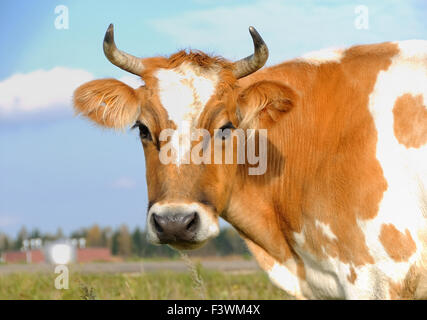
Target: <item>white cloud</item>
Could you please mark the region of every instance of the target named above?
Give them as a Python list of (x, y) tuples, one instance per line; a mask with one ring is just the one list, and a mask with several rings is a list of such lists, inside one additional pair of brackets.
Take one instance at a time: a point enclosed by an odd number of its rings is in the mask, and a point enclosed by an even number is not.
[(19, 115), (37, 113), (43, 111), (54, 111), (63, 110), (67, 108), (71, 110), (72, 96), (73, 92), (77, 87), (85, 82), (93, 79), (93, 75), (87, 71), (79, 69), (73, 69), (62, 67), (56, 67), (50, 70), (39, 70), (24, 74), (15, 74), (8, 78), (0, 82), (0, 118), (13, 118)]
[(276, 63), (312, 51), (330, 47), (341, 47), (359, 43), (367, 43), (414, 38), (425, 38), (427, 35), (424, 23), (413, 1), (380, 0), (366, 3), (369, 10), (369, 30), (357, 30), (353, 24), (357, 16), (354, 9), (361, 4), (359, 0), (348, 1), (334, 0), (323, 1), (307, 0), (274, 1), (259, 0), (248, 4), (240, 5), (219, 5), (215, 7), (201, 10), (195, 10), (174, 16), (151, 20), (149, 24), (158, 31), (168, 35), (177, 47), (189, 47), (202, 50), (209, 53), (214, 49), (216, 53), (232, 60), (238, 59), (248, 55), (253, 49), (247, 29), (249, 25), (254, 25), (263, 37), (270, 49), (270, 57), (267, 64)]
[[(68, 111), (72, 114), (72, 96), (75, 89), (82, 84), (86, 82), (94, 79), (94, 77), (90, 72), (80, 69), (73, 69), (62, 67), (56, 67), (49, 70), (38, 70), (24, 74), (15, 74), (0, 82), (0, 120), (9, 119), (14, 119), (23, 116), (28, 116), (45, 112), (49, 112)], [(139, 77), (128, 75), (118, 79), (136, 89), (143, 84)]]
[(131, 178), (127, 177), (120, 177), (112, 183), (112, 187), (114, 188), (121, 189), (132, 189), (136, 187), (136, 181)]

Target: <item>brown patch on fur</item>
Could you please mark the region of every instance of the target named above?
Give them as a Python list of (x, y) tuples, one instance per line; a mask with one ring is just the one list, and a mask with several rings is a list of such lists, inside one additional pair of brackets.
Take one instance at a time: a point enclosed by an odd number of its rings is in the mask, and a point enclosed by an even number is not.
[(200, 51), (188, 51), (182, 50), (174, 54), (173, 54), (167, 58), (163, 57), (146, 58), (143, 62), (145, 67), (145, 65), (157, 68), (165, 68), (169, 69), (177, 67), (184, 63), (191, 63), (199, 66), (203, 68), (210, 68), (213, 66), (217, 66), (221, 68), (232, 68), (232, 64), (223, 58), (219, 56), (211, 56)]
[(276, 261), (263, 249), (252, 241), (244, 237), (246, 243), (249, 249), (257, 261), (261, 268), (262, 269), (267, 272), (272, 269), (273, 266)]
[(357, 278), (357, 275), (352, 265), (350, 268), (350, 273), (347, 277), (348, 280), (353, 284), (354, 284)]
[(414, 96), (408, 93), (401, 96), (396, 100), (393, 110), (394, 120), (394, 133), (398, 141), (407, 148), (413, 147), (414, 148), (418, 148), (427, 143), (427, 108), (424, 104), (422, 95)]
[(405, 278), (401, 283), (397, 283), (392, 281), (389, 282), (389, 289), (390, 299), (397, 300), (397, 299), (406, 300), (411, 300), (417, 298), (417, 290), (419, 286), (420, 282), (421, 275), (418, 269), (414, 264), (409, 269), (407, 274)]
[(405, 233), (400, 232), (394, 225), (390, 224), (383, 224), (380, 233), (379, 238), (384, 248), (388, 254), (394, 261), (399, 262), (407, 261), (416, 251), (416, 245), (408, 229), (405, 230)]
[[(211, 56), (199, 51), (188, 51), (182, 50), (168, 57), (153, 57), (142, 59), (145, 67), (144, 71), (141, 75), (142, 78), (151, 89), (152, 87), (149, 83), (153, 82), (154, 73), (159, 69), (174, 69), (181, 65), (186, 63), (198, 66), (200, 71), (213, 69), (219, 72), (224, 71), (228, 71), (232, 76), (232, 63), (220, 57)], [(223, 79), (223, 81), (230, 81), (230, 79)], [(231, 82), (236, 82), (234, 77), (231, 77), (235, 80)]]
[(306, 278), (306, 273), (305, 266), (303, 261), (299, 256), (295, 255), (294, 256), (295, 261), (296, 259), (297, 267), (297, 274), (300, 279), (305, 280)]

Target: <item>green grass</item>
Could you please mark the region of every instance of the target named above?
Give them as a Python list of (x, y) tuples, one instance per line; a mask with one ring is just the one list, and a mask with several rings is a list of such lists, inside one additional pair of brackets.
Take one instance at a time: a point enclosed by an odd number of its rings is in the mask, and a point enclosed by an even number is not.
[(198, 266), (197, 271), (199, 279), (194, 279), (194, 272), (179, 273), (173, 272), (140, 273), (136, 274), (86, 274), (70, 273), (68, 290), (57, 290), (54, 285), (56, 274), (41, 274), (19, 273), (0, 276), (0, 299), (128, 299), (254, 299), (287, 299), (291, 298), (281, 290), (272, 285), (265, 273), (255, 272), (247, 274), (235, 274), (206, 270)]

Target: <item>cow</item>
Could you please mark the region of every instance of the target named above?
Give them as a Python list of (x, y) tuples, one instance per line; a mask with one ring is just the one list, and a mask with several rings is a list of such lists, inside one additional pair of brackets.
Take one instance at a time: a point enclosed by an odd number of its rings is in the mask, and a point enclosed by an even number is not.
[[(77, 112), (104, 127), (123, 129), (131, 126), (138, 127), (145, 155), (148, 196), (147, 235), (150, 241), (157, 244), (167, 244), (179, 249), (198, 248), (219, 233), (218, 217), (227, 221), (239, 232), (260, 266), (277, 286), (299, 299), (412, 299), (425, 297), (425, 281), (427, 258), (427, 41), (416, 40), (352, 46), (346, 49), (322, 50), (260, 70), (268, 59), (268, 47), (254, 27), (249, 28), (254, 44), (254, 54), (234, 62), (198, 51), (180, 51), (168, 57), (138, 58), (118, 49), (115, 44), (113, 28), (110, 24), (104, 39), (104, 52), (109, 61), (120, 68), (141, 77), (145, 85), (134, 89), (115, 79), (94, 80), (77, 88), (74, 94), (74, 105)], [(217, 142), (235, 141), (233, 134), (216, 135), (215, 131), (232, 132), (246, 129), (246, 141), (260, 137), (262, 129), (267, 132), (266, 171), (254, 176), (248, 173), (249, 163), (184, 163), (181, 157), (201, 138), (183, 147), (184, 136), (198, 129), (204, 129), (211, 137), (202, 143), (207, 148)], [(159, 157), (167, 144), (176, 161), (164, 164)], [(165, 139), (161, 133), (168, 129), (173, 133)]]

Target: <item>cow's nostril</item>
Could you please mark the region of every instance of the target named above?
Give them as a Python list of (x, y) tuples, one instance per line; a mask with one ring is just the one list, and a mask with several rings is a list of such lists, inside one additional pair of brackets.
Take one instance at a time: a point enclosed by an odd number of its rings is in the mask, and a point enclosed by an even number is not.
[(161, 223), (160, 221), (161, 217), (154, 213), (153, 212), (152, 217), (153, 223), (156, 230), (156, 231), (160, 233), (163, 232), (163, 229), (160, 224)]
[(198, 216), (197, 212), (193, 212), (188, 218), (186, 228), (187, 231), (194, 231), (197, 227), (199, 217)]

